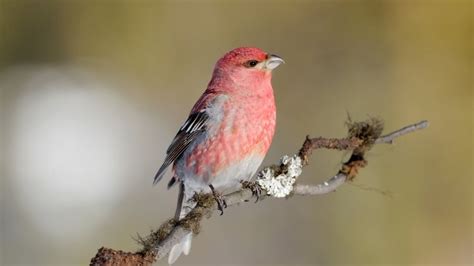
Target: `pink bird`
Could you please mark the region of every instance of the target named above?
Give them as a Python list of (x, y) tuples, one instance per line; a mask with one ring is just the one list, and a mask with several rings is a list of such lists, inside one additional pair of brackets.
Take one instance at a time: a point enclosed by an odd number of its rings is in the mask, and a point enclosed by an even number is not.
[[(172, 164), (173, 176), (168, 185), (168, 189), (179, 181), (180, 187), (175, 219), (182, 219), (196, 205), (190, 199), (196, 192), (215, 193), (214, 189), (220, 192), (237, 189), (242, 181), (250, 180), (256, 172), (263, 160), (270, 146), (274, 134), (276, 118), (276, 111), (272, 85), (271, 84), (272, 70), (285, 61), (278, 56), (269, 54), (257, 48), (243, 47), (230, 51), (217, 61), (210, 81), (207, 88), (192, 109), (188, 118), (178, 132), (167, 151), (165, 160), (154, 179), (154, 185), (161, 180), (167, 168)], [(174, 263), (181, 253), (188, 254), (191, 246), (192, 232), (171, 249), (168, 260), (169, 265)]]

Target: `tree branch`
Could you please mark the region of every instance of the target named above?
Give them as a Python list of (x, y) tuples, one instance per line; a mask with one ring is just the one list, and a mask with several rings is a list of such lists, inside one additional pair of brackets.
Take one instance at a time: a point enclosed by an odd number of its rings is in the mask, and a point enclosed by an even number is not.
[[(380, 120), (372, 118), (363, 122), (353, 122), (349, 119), (347, 123), (349, 133), (348, 137), (339, 139), (333, 138), (311, 138), (307, 136), (298, 154), (292, 157), (284, 156), (279, 165), (274, 165), (266, 168), (259, 173), (256, 182), (246, 182), (241, 189), (224, 196), (228, 207), (252, 200), (261, 200), (268, 197), (289, 197), (293, 195), (309, 196), (326, 194), (335, 190), (346, 182), (354, 179), (360, 168), (364, 167), (367, 163), (364, 158), (365, 153), (375, 144), (390, 144), (399, 137), (428, 127), (428, 121), (422, 121), (402, 128), (386, 135), (381, 136), (383, 124)], [(195, 208), (184, 218), (179, 221), (171, 219), (162, 224), (158, 230), (152, 232), (146, 237), (138, 237), (138, 241), (142, 246), (141, 250), (133, 253), (104, 248), (100, 248), (95, 256), (91, 261), (90, 265), (150, 265), (155, 261), (166, 256), (174, 245), (180, 242), (182, 238), (190, 232), (198, 235), (201, 221), (205, 217), (210, 217), (217, 208), (216, 203), (212, 195), (206, 194), (197, 195), (193, 198), (197, 203)], [(320, 184), (310, 185), (294, 184), (297, 178), (301, 173), (301, 168), (308, 164), (308, 160), (313, 150), (320, 148), (342, 150), (351, 150), (352, 153), (348, 161), (344, 163), (337, 174)]]

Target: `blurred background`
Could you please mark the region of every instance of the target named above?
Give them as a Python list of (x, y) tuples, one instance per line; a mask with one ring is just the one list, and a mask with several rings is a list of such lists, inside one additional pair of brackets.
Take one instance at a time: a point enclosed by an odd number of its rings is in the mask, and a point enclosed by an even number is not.
[[(147, 233), (174, 214), (177, 189), (167, 191), (164, 184), (152, 187), (152, 178), (164, 158), (165, 150), (209, 80), (215, 61), (228, 50), (241, 46), (256, 46), (283, 57), (288, 62), (275, 71), (273, 80), (278, 111), (276, 136), (264, 164), (276, 163), (281, 155), (296, 153), (307, 134), (314, 136), (343, 137), (347, 133), (344, 124), (348, 113), (357, 121), (373, 116), (384, 118), (387, 132), (423, 119), (431, 121), (428, 129), (398, 139), (394, 145), (379, 145), (368, 154), (369, 167), (363, 169), (353, 185), (347, 184), (334, 193), (318, 197), (295, 197), (290, 200), (270, 200), (227, 210), (223, 216), (206, 220), (201, 234), (194, 240), (191, 254), (178, 260), (177, 265), (193, 264), (212, 265), (232, 264), (241, 265), (281, 264), (358, 265), (469, 265), (473, 264), (473, 57), (473, 7), (471, 1), (268, 1), (264, 2), (176, 1), (41, 1), (1, 0), (0, 5), (0, 83), (1, 93), (0, 265), (85, 265), (101, 246), (133, 251), (139, 248), (132, 237)], [(347, 154), (331, 151), (320, 151), (315, 153), (299, 182), (317, 183), (336, 173)], [(378, 193), (375, 189), (390, 192), (389, 196)]]

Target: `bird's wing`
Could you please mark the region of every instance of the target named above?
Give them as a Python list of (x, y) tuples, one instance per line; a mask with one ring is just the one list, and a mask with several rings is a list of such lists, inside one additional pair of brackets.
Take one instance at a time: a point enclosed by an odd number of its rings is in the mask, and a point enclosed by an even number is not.
[(167, 169), (175, 160), (179, 158), (194, 140), (206, 130), (207, 124), (209, 117), (206, 112), (206, 110), (202, 110), (200, 111), (191, 113), (186, 121), (180, 129), (173, 140), (166, 153), (166, 157), (164, 162), (158, 171), (154, 178), (153, 184), (158, 183), (162, 178)]

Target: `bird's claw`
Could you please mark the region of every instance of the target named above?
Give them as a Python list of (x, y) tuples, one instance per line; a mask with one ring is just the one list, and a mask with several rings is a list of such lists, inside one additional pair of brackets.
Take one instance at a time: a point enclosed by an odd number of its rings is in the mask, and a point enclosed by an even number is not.
[(260, 200), (262, 193), (262, 189), (256, 182), (246, 181), (242, 181), (241, 183), (243, 188), (247, 188), (251, 190), (252, 191), (252, 195), (257, 198), (256, 199), (255, 203), (256, 203)]
[(228, 207), (227, 203), (222, 195), (223, 194), (221, 194), (217, 192), (216, 191), (212, 185), (209, 185), (210, 188), (212, 192), (213, 196), (216, 201), (218, 209), (221, 212), (220, 215), (223, 215), (224, 211), (223, 210)]

